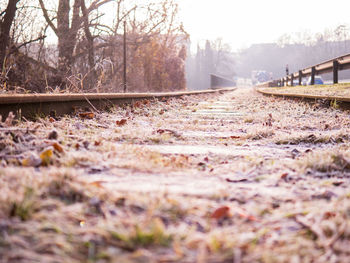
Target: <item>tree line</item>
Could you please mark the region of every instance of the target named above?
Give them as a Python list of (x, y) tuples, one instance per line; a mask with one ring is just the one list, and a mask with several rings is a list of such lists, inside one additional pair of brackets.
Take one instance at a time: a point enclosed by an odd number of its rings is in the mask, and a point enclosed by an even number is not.
[[(292, 34), (284, 34), (274, 43), (255, 44), (235, 54), (236, 66), (236, 72), (241, 77), (250, 78), (252, 70), (264, 70), (272, 73), (272, 77), (276, 79), (285, 76), (286, 72), (286, 65), (288, 65), (290, 74), (299, 70), (345, 54), (350, 53), (350, 43), (349, 26), (345, 25), (340, 25), (333, 28), (329, 28), (320, 33), (313, 34), (309, 32), (300, 32)], [(340, 71), (340, 78), (350, 78), (350, 72), (346, 71)], [(327, 74), (323, 78), (331, 78), (331, 75)]]
[(191, 54), (190, 48), (190, 44), (188, 47), (188, 52), (189, 55), (186, 62), (186, 71), (187, 87), (192, 90), (199, 89), (210, 89), (210, 74), (218, 75), (224, 77), (228, 79), (233, 79), (236, 74), (235, 71), (235, 59), (230, 47), (222, 38), (220, 38), (212, 41), (206, 40), (204, 45), (202, 48), (198, 43), (197, 45), (195, 53)]
[(177, 90), (185, 88), (185, 74), (184, 62), (186, 58), (186, 43), (188, 36), (184, 29), (178, 16), (178, 7), (174, 0), (152, 0), (148, 1), (134, 0), (31, 0), (8, 0), (0, 4), (0, 84), (4, 90), (23, 88), (27, 91), (40, 92), (51, 91), (60, 92), (64, 91), (85, 92), (120, 92), (123, 88), (123, 45), (124, 23), (126, 28), (127, 62), (127, 91), (148, 91)]

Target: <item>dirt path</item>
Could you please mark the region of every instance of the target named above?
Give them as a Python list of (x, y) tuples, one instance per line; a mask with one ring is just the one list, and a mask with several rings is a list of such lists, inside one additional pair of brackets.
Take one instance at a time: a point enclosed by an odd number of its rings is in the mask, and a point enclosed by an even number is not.
[(35, 122), (21, 122), (11, 127), (9, 119), (1, 127), (0, 209), (0, 262), (312, 262), (346, 262), (350, 260), (350, 231), (348, 225), (350, 221), (350, 151), (350, 125), (349, 112), (336, 109), (262, 96), (249, 88), (241, 88), (235, 91), (215, 96), (207, 95), (151, 102), (146, 100), (108, 113), (102, 113), (58, 120), (42, 119)]

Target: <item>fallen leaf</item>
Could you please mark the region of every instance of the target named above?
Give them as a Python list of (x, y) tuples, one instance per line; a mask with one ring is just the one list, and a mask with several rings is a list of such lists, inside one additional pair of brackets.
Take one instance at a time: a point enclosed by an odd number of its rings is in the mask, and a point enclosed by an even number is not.
[(176, 137), (181, 137), (181, 136), (178, 132), (168, 129), (158, 129), (156, 132), (160, 134), (167, 133), (171, 134)]
[(242, 218), (244, 218), (250, 221), (257, 221), (259, 220), (255, 217), (251, 215), (247, 215), (247, 214), (240, 212), (242, 213), (238, 213), (238, 215)]
[(116, 123), (118, 126), (122, 126), (126, 124), (127, 120), (125, 119), (120, 119), (122, 120), (117, 120)]
[(22, 166), (29, 167), (36, 167), (40, 166), (40, 165), (42, 162), (41, 158), (36, 154), (32, 153), (29, 157), (26, 158), (21, 161)]
[(139, 101), (136, 101), (133, 105), (134, 108), (140, 108), (142, 105), (143, 104)]
[(58, 136), (58, 134), (56, 130), (53, 130), (49, 133), (48, 138), (50, 140), (57, 140)]
[(244, 182), (248, 182), (248, 179), (244, 178), (240, 179), (235, 179), (237, 180), (226, 178), (226, 181), (230, 183), (237, 183)]
[(79, 113), (79, 117), (83, 119), (93, 119), (95, 115), (94, 114), (93, 112), (86, 112), (82, 113)]
[(102, 184), (106, 182), (104, 181), (100, 181), (102, 180), (98, 181), (91, 182), (88, 184), (99, 188), (103, 188)]
[(201, 162), (200, 162), (196, 165), (198, 165), (200, 170), (205, 171), (207, 166), (205, 163)]
[(59, 143), (56, 142), (52, 144), (53, 147), (57, 152), (62, 153), (64, 151), (63, 148)]
[(331, 211), (327, 211), (329, 212), (325, 212), (323, 218), (327, 220), (328, 219), (332, 218), (336, 216), (336, 213)]
[(288, 178), (288, 173), (283, 173), (280, 178), (286, 181), (288, 179), (287, 176)]
[(40, 154), (39, 156), (41, 160), (41, 164), (45, 166), (47, 166), (50, 162), (53, 155), (53, 148), (51, 147), (44, 149)]
[(335, 186), (339, 186), (343, 184), (345, 182), (343, 181), (338, 181), (331, 183)]
[(225, 206), (223, 206), (217, 209), (212, 213), (210, 217), (214, 219), (220, 220), (218, 219), (220, 219), (228, 216), (229, 214), (229, 207)]
[(56, 120), (52, 117), (50, 117), (49, 120), (51, 123), (55, 122)]
[(325, 191), (324, 192), (319, 194), (315, 194), (310, 197), (313, 199), (323, 199), (330, 200), (334, 197), (337, 197), (337, 193), (336, 195), (334, 192), (327, 190)]
[(239, 139), (241, 137), (239, 136), (230, 136), (231, 139)]
[(84, 149), (88, 149), (90, 143), (88, 141), (84, 141), (83, 144), (83, 146), (86, 148)]

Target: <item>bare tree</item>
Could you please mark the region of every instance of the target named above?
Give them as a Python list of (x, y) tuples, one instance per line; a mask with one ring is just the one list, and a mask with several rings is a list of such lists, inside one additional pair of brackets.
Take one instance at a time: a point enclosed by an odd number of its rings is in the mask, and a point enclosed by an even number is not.
[[(72, 74), (72, 68), (76, 58), (74, 54), (74, 50), (77, 44), (79, 30), (83, 28), (85, 32), (85, 36), (89, 39), (90, 46), (91, 45), (92, 37), (89, 28), (89, 20), (88, 18), (90, 13), (105, 4), (113, 0), (94, 0), (87, 8), (84, 0), (74, 0), (73, 5), (71, 5), (71, 0), (59, 0), (57, 10), (54, 16), (50, 16), (43, 1), (44, 0), (39, 0), (39, 3), (46, 21), (58, 38), (58, 58), (59, 56), (58, 67), (59, 71), (63, 74), (63, 77)], [(54, 22), (55, 16), (56, 14), (57, 20), (56, 26)], [(87, 49), (92, 53), (92, 48)]]
[(8, 3), (6, 9), (2, 11), (0, 9), (0, 68), (2, 72), (9, 44), (10, 38), (10, 32), (13, 21), (14, 20), (17, 8), (17, 4), (20, 0), (8, 0)]

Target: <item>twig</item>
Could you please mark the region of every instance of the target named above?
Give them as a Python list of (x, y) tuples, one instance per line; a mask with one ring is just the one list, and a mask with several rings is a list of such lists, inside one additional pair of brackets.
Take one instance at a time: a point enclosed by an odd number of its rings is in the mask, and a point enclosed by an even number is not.
[(29, 41), (25, 42), (18, 46), (15, 46), (11, 49), (10, 54), (13, 54), (14, 53), (22, 47), (34, 42), (45, 39), (46, 38), (45, 34), (44, 36), (41, 36), (35, 39), (33, 39)]
[(5, 132), (9, 131), (7, 132), (15, 131), (30, 132), (35, 132), (39, 130), (35, 129), (21, 128), (10, 127), (6, 128), (1, 127), (0, 130), (1, 132)]
[(347, 222), (344, 222), (340, 227), (340, 229), (337, 234), (333, 236), (331, 240), (328, 241), (330, 242), (327, 242), (326, 246), (329, 247), (333, 248), (333, 246), (338, 239), (342, 236), (347, 228)]
[(295, 216), (294, 218), (297, 223), (298, 223), (305, 228), (309, 230), (321, 241), (321, 242), (323, 246), (325, 238), (323, 234), (319, 229), (315, 227), (315, 224), (311, 224), (304, 219), (300, 216)]
[(89, 100), (86, 96), (85, 99), (88, 103), (93, 109), (94, 111), (98, 113), (99, 112)]

